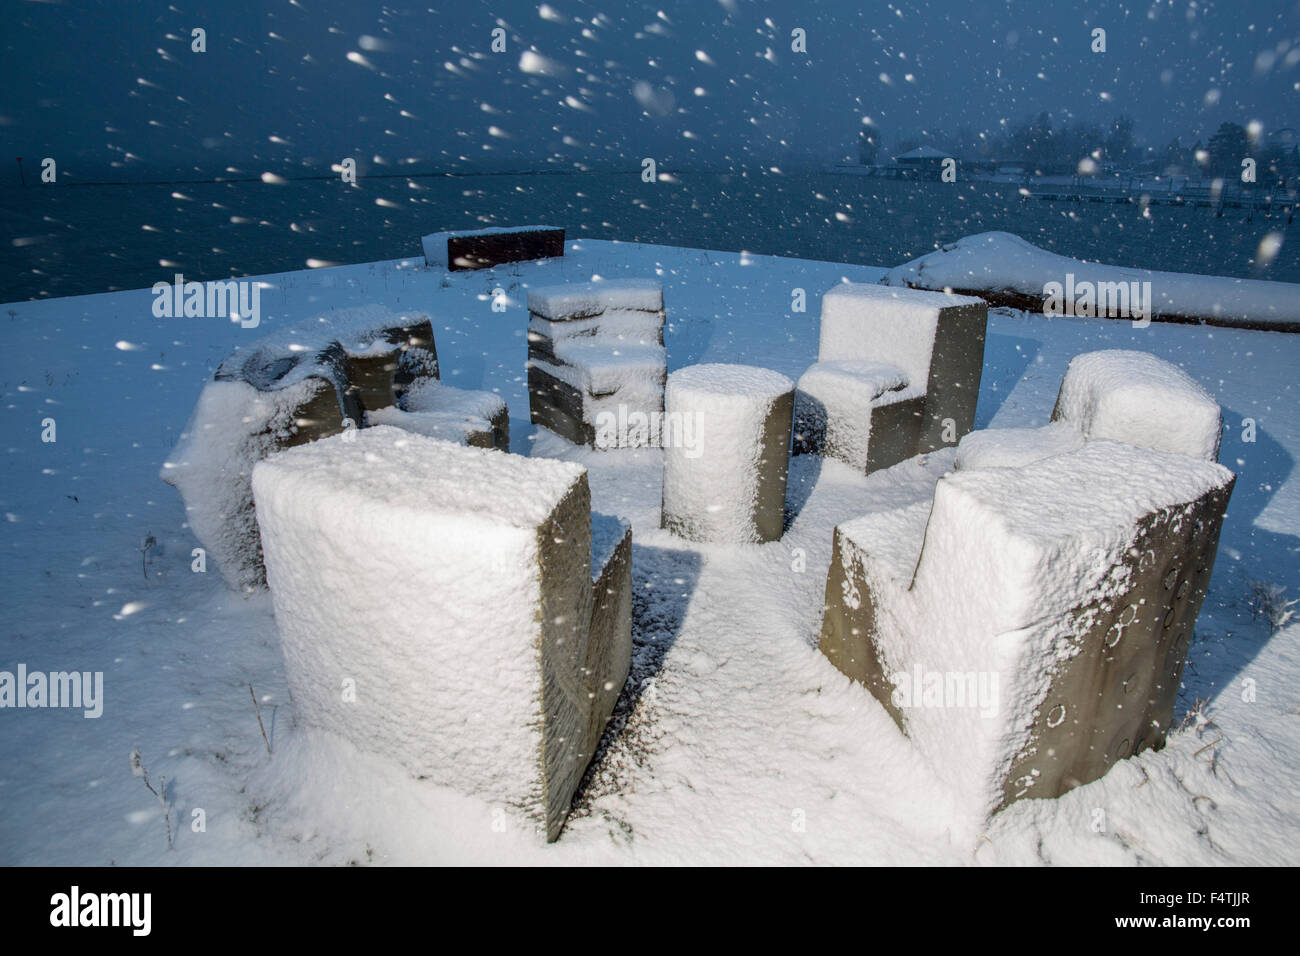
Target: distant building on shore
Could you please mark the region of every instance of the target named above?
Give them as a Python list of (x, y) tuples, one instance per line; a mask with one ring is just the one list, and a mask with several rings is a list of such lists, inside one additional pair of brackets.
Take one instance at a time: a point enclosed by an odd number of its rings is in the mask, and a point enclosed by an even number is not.
[(939, 180), (943, 171), (943, 162), (948, 159), (956, 159), (949, 154), (928, 146), (923, 145), (895, 157), (893, 165), (900, 171), (901, 178), (916, 178), (926, 180)]

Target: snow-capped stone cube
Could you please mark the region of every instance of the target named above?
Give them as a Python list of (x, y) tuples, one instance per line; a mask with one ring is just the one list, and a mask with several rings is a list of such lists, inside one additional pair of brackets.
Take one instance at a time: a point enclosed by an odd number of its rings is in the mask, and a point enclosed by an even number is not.
[(866, 284), (842, 283), (823, 294), (818, 361), (800, 380), (796, 432), (801, 436), (795, 450), (821, 452), (867, 471), (888, 467), (911, 456), (952, 444), (973, 427), (982, 368), (987, 312), (985, 304), (977, 298)]
[(680, 425), (675, 433), (680, 439), (693, 435), (693, 441), (671, 440), (664, 443), (663, 526), (688, 540), (737, 544), (780, 540), (783, 532), (785, 496), (792, 428), (794, 382), (776, 371), (740, 365), (702, 364), (679, 369), (669, 376), (666, 399), (666, 421)]
[(862, 471), (868, 470), (873, 406), (890, 403), (876, 401), (886, 394), (903, 392), (908, 384), (907, 376), (900, 368), (883, 363), (858, 360), (835, 360), (815, 363), (800, 378), (797, 384), (795, 416), (795, 444), (800, 452), (820, 453), (839, 459)]
[(253, 484), (269, 579), (294, 707), (304, 721), (348, 739), (362, 750), (389, 755), (418, 776), (525, 814), (550, 841), (558, 836), (587, 760), (593, 719), (588, 674), (588, 635), (592, 614), (590, 500), (585, 469), (577, 464), (469, 448), (381, 426), (278, 453), (255, 466)]
[(636, 425), (662, 412), (667, 357), (663, 346), (664, 313), (661, 283), (656, 280), (632, 279), (566, 284), (529, 290), (528, 302), (530, 311), (528, 376), (531, 419), (577, 444), (592, 444), (599, 448), (632, 447), (648, 443), (651, 428)]
[(1087, 439), (1106, 438), (1157, 450), (1182, 453), (1216, 462), (1223, 428), (1219, 403), (1182, 369), (1147, 352), (1124, 350), (1105, 350), (1081, 354), (1072, 360), (1063, 379), (1052, 419), (1069, 422)]
[(181, 436), (162, 467), (160, 476), (180, 492), (190, 527), (230, 588), (245, 590), (263, 587), (266, 582), (250, 484), (253, 465), (271, 452), (341, 432), (351, 423), (360, 423), (361, 409), (347, 389), (342, 352), (336, 347), (312, 355), (308, 353), (279, 357), (274, 350), (258, 350), (228, 359), (205, 386)]
[(978, 828), (993, 812), (1024, 796), (1053, 797), (1102, 775), (1118, 760), (1164, 741), (1195, 621), (1208, 584), (1234, 475), (1217, 464), (1100, 439), (1072, 451), (1013, 467), (968, 467), (940, 479), (933, 500), (843, 523), (836, 529), (820, 647), (835, 666), (870, 689), (952, 789), (963, 825)]

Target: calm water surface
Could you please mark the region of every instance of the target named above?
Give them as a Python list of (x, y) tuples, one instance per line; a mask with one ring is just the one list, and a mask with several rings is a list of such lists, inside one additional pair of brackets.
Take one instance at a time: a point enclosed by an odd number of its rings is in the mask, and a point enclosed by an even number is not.
[[(4, 229), (0, 250), (0, 301), (147, 287), (180, 271), (189, 279), (213, 279), (299, 269), (313, 263), (349, 263), (420, 255), (419, 235), (444, 229), (535, 223), (565, 226), (570, 238), (614, 239), (892, 266), (970, 233), (1003, 229), (1060, 254), (1136, 267), (1300, 282), (1300, 227), (1261, 213), (1153, 206), (1145, 217), (1140, 207), (1021, 199), (1016, 186), (982, 183), (906, 183), (816, 172), (788, 173), (679, 173), (674, 182), (642, 183), (638, 173), (523, 174), (363, 179), (357, 187), (330, 180), (185, 184), (37, 185), (0, 192)], [(1282, 249), (1266, 269), (1253, 262), (1262, 237), (1271, 232), (1283, 233)]]

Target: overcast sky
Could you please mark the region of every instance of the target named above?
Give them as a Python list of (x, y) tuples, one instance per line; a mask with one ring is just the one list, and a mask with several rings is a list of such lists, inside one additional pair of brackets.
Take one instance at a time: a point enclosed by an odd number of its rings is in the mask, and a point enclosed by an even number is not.
[[(1142, 144), (1209, 135), (1222, 121), (1259, 121), (1268, 130), (1300, 124), (1300, 2), (1265, 0), (1073, 3), (966, 0), (893, 3), (672, 0), (647, 5), (556, 0), (549, 4), (463, 0), (439, 5), (336, 0), (233, 0), (165, 3), (152, 0), (0, 0), (5, 56), (0, 68), (0, 142), (33, 169), (48, 155), (72, 178), (139, 178), (167, 171), (314, 174), (351, 155), (365, 172), (418, 160), (418, 168), (551, 168), (635, 166), (648, 155), (666, 167), (811, 163), (850, 157), (864, 115), (877, 124), (887, 145), (928, 131), (937, 146), (959, 125), (984, 130), (1040, 112), (1108, 123), (1123, 112), (1132, 116)], [(194, 27), (206, 29), (206, 53), (190, 51)], [(1091, 52), (1094, 27), (1106, 29), (1106, 53)], [(790, 49), (795, 28), (806, 31), (806, 54)], [(506, 52), (491, 52), (496, 26), (504, 27)]]

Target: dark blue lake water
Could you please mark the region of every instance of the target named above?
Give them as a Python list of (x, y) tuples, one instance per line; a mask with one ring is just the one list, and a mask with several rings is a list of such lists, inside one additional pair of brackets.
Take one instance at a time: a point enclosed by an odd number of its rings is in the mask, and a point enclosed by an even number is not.
[[(0, 301), (145, 287), (183, 271), (187, 279), (212, 279), (304, 268), (309, 262), (348, 263), (419, 255), (419, 235), (444, 229), (534, 223), (564, 226), (570, 238), (616, 239), (891, 266), (970, 233), (1004, 229), (1060, 254), (1135, 267), (1300, 282), (1300, 236), (1284, 217), (1171, 206), (1108, 205), (1020, 198), (1016, 186), (984, 183), (908, 183), (816, 172), (769, 173), (677, 173), (675, 182), (643, 183), (637, 173), (525, 174), (364, 179), (357, 187), (326, 179), (272, 185), (257, 181), (219, 184), (33, 185), (0, 193), (5, 228), (0, 250)], [(1281, 251), (1265, 269), (1254, 263), (1261, 239), (1271, 231), (1284, 234)]]

